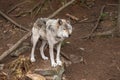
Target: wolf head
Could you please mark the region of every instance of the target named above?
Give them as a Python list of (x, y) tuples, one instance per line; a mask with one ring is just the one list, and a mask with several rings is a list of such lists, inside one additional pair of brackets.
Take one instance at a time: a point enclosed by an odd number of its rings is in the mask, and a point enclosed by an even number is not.
[(44, 18), (40, 18), (39, 22), (41, 25), (45, 25), (47, 28), (46, 27), (47, 30), (52, 32), (55, 36), (62, 38), (65, 38), (70, 37), (70, 36), (72, 32), (72, 27), (69, 21), (64, 19), (52, 19)]
[(72, 27), (69, 21), (64, 19), (57, 19), (57, 26), (58, 24), (57, 28), (58, 26), (57, 36), (60, 37), (66, 38), (71, 36), (72, 31)]

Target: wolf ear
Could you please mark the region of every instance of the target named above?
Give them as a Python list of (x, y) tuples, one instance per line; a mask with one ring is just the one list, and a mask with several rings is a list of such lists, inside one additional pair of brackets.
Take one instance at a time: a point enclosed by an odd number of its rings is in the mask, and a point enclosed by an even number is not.
[(58, 22), (59, 25), (62, 25), (63, 23), (61, 19), (59, 19)]
[(42, 25), (46, 25), (46, 23), (47, 19), (45, 18), (40, 18), (40, 22)]
[(66, 20), (67, 23), (70, 24), (70, 20)]

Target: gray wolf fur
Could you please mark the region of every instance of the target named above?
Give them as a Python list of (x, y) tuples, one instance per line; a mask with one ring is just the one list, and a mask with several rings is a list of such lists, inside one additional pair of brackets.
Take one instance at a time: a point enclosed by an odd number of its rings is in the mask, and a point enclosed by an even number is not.
[[(52, 67), (56, 67), (58, 65), (62, 65), (62, 61), (60, 59), (60, 52), (61, 44), (63, 41), (65, 39), (69, 37), (70, 37), (70, 36), (72, 32), (72, 27), (69, 21), (64, 19), (52, 19), (44, 18), (40, 18), (38, 19), (37, 19), (33, 26), (32, 31), (32, 35), (31, 40), (33, 44), (33, 45), (31, 53), (31, 62), (35, 62), (36, 61), (34, 55), (34, 53), (35, 47), (39, 39), (39, 37), (42, 41), (41, 47), (40, 48), (40, 52), (42, 59), (47, 60), (48, 60), (48, 56), (47, 58), (44, 53), (44, 48), (47, 43), (49, 46), (49, 52), (50, 56), (51, 64)], [(54, 59), (54, 51), (53, 51), (55, 46), (55, 44), (57, 48), (56, 61)]]

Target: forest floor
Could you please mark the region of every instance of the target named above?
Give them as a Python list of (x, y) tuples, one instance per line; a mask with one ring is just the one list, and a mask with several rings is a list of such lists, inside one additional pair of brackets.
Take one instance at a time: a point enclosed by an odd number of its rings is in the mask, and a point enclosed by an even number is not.
[[(100, 20), (98, 27), (95, 31), (95, 33), (97, 32), (101, 32), (111, 30), (114, 26), (115, 28), (117, 17), (117, 8), (118, 0), (87, 0), (86, 4), (78, 2), (74, 3), (63, 10), (56, 16), (53, 18), (63, 18), (68, 19), (68, 16), (65, 15), (68, 13), (75, 16), (81, 20), (87, 19), (85, 21), (81, 22), (73, 23), (76, 21), (71, 21), (73, 28), (73, 32), (71, 37), (64, 41), (65, 44), (62, 47), (61, 51), (62, 51), (69, 57), (72, 62), (72, 64), (66, 67), (65, 71), (65, 75), (67, 80), (120, 80), (120, 38), (109, 36), (102, 36), (96, 37), (89, 39), (83, 39), (81, 38), (89, 34), (93, 28), (94, 28), (98, 18), (100, 15), (100, 11), (103, 5), (105, 5), (104, 13), (100, 16), (102, 16), (101, 22)], [(17, 16), (20, 12), (30, 10), (33, 6), (39, 2), (39, 0), (26, 0), (26, 1), (30, 1), (18, 7), (10, 13), (8, 14), (7, 13), (13, 6), (19, 3), (24, 1), (25, 0), (0, 0), (0, 10), (4, 12), (14, 20), (20, 24), (24, 26), (26, 26), (26, 28), (31, 29), (34, 22), (37, 18), (43, 17), (47, 17), (64, 4), (63, 3), (63, 2), (59, 0), (51, 0), (50, 4), (48, 3), (44, 6), (42, 10), (37, 16), (33, 15), (36, 13), (30, 14), (22, 14), (21, 16)], [(27, 32), (20, 29), (1, 16), (0, 17), (0, 55), (14, 44), (26, 34)], [(35, 53), (37, 60), (33, 65), (32, 67), (33, 69), (40, 68), (49, 68), (50, 64), (50, 60), (46, 61), (42, 60), (40, 54), (39, 55), (39, 50), (40, 42), (37, 46)], [(3, 59), (2, 63), (6, 64), (6, 65), (13, 60), (17, 58), (18, 57), (11, 57), (10, 55)], [(31, 49), (32, 47), (30, 41), (30, 37), (24, 42), (29, 42), (30, 44), (30, 49), (27, 51), (21, 54), (22, 55), (31, 57), (30, 56)], [(48, 49), (44, 52), (48, 53)], [(81, 63), (81, 59), (85, 62), (83, 63), (82, 61)], [(109, 5), (109, 4), (113, 4), (114, 5)], [(49, 54), (45, 55), (49, 56)], [(41, 0), (42, 3), (43, 0)]]

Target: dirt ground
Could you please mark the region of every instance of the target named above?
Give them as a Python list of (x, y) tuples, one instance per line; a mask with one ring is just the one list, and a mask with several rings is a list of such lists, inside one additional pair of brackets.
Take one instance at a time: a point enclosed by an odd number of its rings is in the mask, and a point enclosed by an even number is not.
[[(76, 0), (78, 1), (75, 3), (66, 8), (62, 11), (56, 16), (53, 18), (63, 18), (68, 19), (68, 18), (65, 14), (69, 13), (79, 18), (80, 20), (87, 19), (86, 21), (75, 23), (75, 21), (71, 21), (73, 28), (73, 33), (71, 37), (63, 42), (65, 43), (62, 47), (62, 51), (71, 59), (72, 63), (72, 64), (67, 67), (66, 66), (65, 72), (66, 80), (120, 80), (120, 38), (116, 38), (111, 36), (101, 36), (86, 40), (81, 38), (90, 33), (96, 23), (96, 21), (100, 15), (101, 6), (106, 5), (104, 11), (103, 15), (104, 15), (101, 21), (98, 26), (97, 30), (94, 32), (101, 32), (109, 30), (116, 26), (116, 22), (115, 24), (117, 17), (117, 7), (118, 0), (87, 0), (88, 4), (87, 2), (86, 4), (78, 2), (80, 0)], [(39, 0), (26, 0), (27, 1), (32, 1), (25, 3), (25, 4), (18, 7), (14, 10), (11, 13), (7, 14), (8, 9), (9, 10), (15, 5), (23, 1), (25, 0), (22, 0), (0, 0), (0, 10), (4, 12), (14, 20), (20, 24), (24, 26), (29, 29), (31, 29), (34, 22), (37, 18), (42, 17), (47, 17), (51, 14), (63, 4), (63, 1), (51, 0), (50, 6), (48, 2), (41, 12), (36, 16), (29, 14), (23, 14), (22, 16), (16, 17), (15, 16), (20, 13), (18, 12), (25, 11), (26, 11), (30, 9), (36, 4), (37, 4)], [(18, 28), (7, 20), (0, 16), (0, 54), (1, 54), (6, 50), (8, 49), (14, 44), (23, 36), (28, 32), (22, 30)], [(50, 66), (50, 61), (46, 61), (42, 60), (39, 53), (39, 50), (40, 42), (37, 46), (35, 53), (37, 60), (38, 61), (33, 64), (33, 69), (40, 68), (46, 68)], [(10, 62), (15, 59), (17, 58), (15, 57), (8, 56), (1, 62), (6, 64)], [(29, 49), (29, 50), (22, 54), (20, 55), (30, 56), (30, 53), (31, 49)], [(25, 41), (30, 43), (30, 38)], [(48, 53), (48, 49), (44, 52)], [(113, 4), (114, 5), (109, 5), (109, 4)], [(45, 55), (49, 56), (48, 54)], [(41, 0), (42, 3), (43, 0)]]

